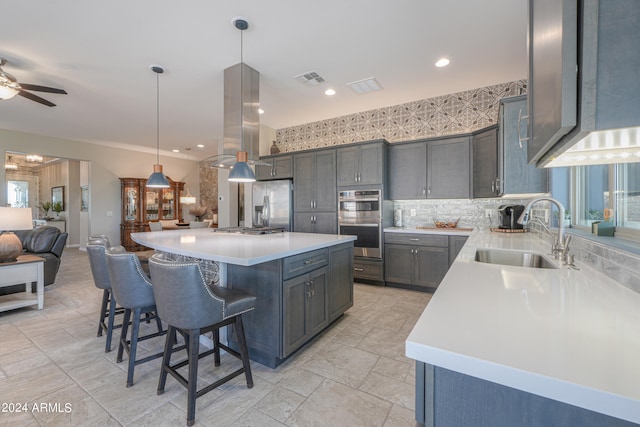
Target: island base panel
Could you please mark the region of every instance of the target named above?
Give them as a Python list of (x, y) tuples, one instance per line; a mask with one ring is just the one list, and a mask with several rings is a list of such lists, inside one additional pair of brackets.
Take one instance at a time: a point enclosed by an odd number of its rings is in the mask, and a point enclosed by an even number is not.
[(480, 426), (503, 427), (545, 427), (557, 425), (568, 426), (595, 427), (609, 426), (616, 427), (631, 427), (637, 424), (512, 388), (421, 362), (416, 362), (416, 422), (426, 427), (476, 427)]

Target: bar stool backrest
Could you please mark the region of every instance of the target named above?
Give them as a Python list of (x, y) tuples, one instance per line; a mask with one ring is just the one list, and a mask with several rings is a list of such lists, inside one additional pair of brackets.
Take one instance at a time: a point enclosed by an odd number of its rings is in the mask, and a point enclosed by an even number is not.
[(155, 305), (155, 300), (151, 283), (142, 268), (139, 259), (135, 254), (127, 252), (124, 253), (107, 249), (105, 252), (109, 276), (112, 287), (112, 291), (118, 304), (128, 309), (132, 309), (140, 307), (146, 307)]
[(149, 261), (150, 270), (157, 307), (159, 316), (170, 325), (182, 329), (191, 329), (202, 328), (220, 322), (224, 320), (225, 300), (214, 295), (205, 281), (198, 262), (167, 261), (162, 254), (155, 254)]

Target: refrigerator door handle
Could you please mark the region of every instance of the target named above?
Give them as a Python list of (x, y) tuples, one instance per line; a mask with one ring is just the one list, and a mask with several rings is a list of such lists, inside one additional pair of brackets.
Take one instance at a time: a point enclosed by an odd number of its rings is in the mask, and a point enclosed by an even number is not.
[(267, 227), (271, 225), (269, 223), (270, 217), (270, 213), (269, 196), (265, 195), (264, 197), (263, 206), (263, 214), (262, 218), (263, 226)]

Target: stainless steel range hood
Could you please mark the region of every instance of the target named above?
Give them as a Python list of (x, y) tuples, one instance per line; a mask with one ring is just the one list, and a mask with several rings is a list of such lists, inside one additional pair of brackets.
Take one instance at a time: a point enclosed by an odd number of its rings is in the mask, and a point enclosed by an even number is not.
[(260, 75), (256, 70), (244, 63), (239, 63), (224, 70), (224, 127), (223, 154), (214, 156), (205, 160), (211, 167), (230, 168), (236, 163), (236, 152), (241, 151), (248, 151), (248, 164), (264, 164), (259, 161), (259, 83)]

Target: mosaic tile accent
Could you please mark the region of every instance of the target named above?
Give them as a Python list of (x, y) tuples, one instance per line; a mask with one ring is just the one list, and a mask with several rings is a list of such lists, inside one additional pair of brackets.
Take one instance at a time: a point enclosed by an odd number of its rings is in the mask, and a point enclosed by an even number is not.
[(325, 147), (384, 138), (391, 143), (472, 132), (497, 123), (499, 100), (504, 97), (526, 93), (526, 79), (510, 82), (388, 107), (353, 114), (276, 130), (277, 145), (282, 152), (288, 152)]
[[(465, 228), (486, 228), (498, 226), (497, 210), (501, 205), (510, 204), (526, 204), (525, 199), (514, 199), (492, 198), (490, 199), (447, 199), (413, 200), (394, 201), (394, 209), (401, 209), (403, 216), (402, 220), (405, 227), (428, 226), (433, 226), (433, 220), (436, 219), (446, 221), (459, 219), (458, 227)], [(485, 216), (485, 209), (490, 209), (493, 211), (491, 221)], [(416, 209), (416, 216), (412, 217), (410, 215), (412, 209)]]
[(213, 285), (222, 285), (220, 278), (220, 266), (218, 262), (196, 258), (162, 251), (157, 251), (165, 256), (167, 260), (183, 262), (198, 262), (199, 264), (206, 283)]

